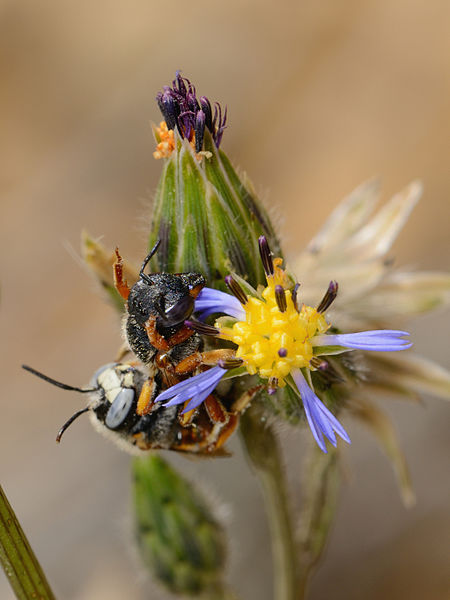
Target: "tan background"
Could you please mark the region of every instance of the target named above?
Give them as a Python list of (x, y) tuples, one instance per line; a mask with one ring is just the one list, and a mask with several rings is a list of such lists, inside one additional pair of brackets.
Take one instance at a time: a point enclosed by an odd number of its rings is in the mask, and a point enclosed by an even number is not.
[[(119, 328), (113, 312), (104, 306), (93, 285), (71, 254), (78, 251), (80, 229), (84, 227), (110, 245), (119, 244), (124, 255), (138, 261), (145, 251), (145, 225), (161, 166), (153, 160), (149, 120), (160, 119), (153, 96), (180, 69), (196, 83), (199, 92), (228, 105), (230, 118), (223, 145), (236, 164), (246, 167), (261, 194), (285, 216), (281, 228), (287, 250), (293, 254), (307, 242), (336, 202), (360, 182), (375, 174), (381, 175), (388, 196), (417, 176), (424, 177), (425, 195), (396, 246), (397, 261), (425, 268), (449, 269), (449, 213), (450, 3), (446, 0), (372, 0), (180, 2), (132, 1), (66, 2), (5, 0), (0, 4), (1, 142), (1, 336), (2, 342), (1, 479), (61, 600), (158, 598), (161, 594), (139, 576), (127, 540), (130, 459), (95, 433), (85, 418), (71, 428), (60, 448), (53, 443), (57, 429), (80, 405), (80, 397), (46, 386), (19, 369), (23, 361), (69, 383), (84, 384), (98, 366), (110, 360), (118, 346)], [(410, 463), (419, 505), (407, 512), (401, 505), (390, 469), (374, 442), (354, 423), (346, 422), (354, 443), (346, 452), (349, 475), (326, 559), (315, 580), (310, 598), (317, 600), (331, 594), (335, 600), (404, 598), (433, 600), (448, 597), (449, 548), (448, 407), (441, 401), (426, 398), (423, 405), (384, 402), (396, 423)], [(233, 542), (229, 576), (245, 599), (270, 599), (270, 554), (260, 498), (235, 438), (233, 459), (196, 464), (176, 457), (176, 463), (219, 495), (228, 507)], [(414, 328), (416, 348), (450, 367), (448, 316), (422, 319)], [(297, 499), (301, 492), (297, 480), (303, 447), (291, 432), (285, 431), (289, 468)], [(0, 598), (13, 598), (4, 577), (0, 574)]]

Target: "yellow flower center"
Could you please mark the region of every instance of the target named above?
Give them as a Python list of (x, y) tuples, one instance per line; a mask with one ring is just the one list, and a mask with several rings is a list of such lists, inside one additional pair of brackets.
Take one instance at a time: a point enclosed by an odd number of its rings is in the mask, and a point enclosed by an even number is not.
[(231, 327), (221, 327), (216, 322), (216, 326), (220, 331), (220, 337), (231, 341), (238, 346), (235, 356), (243, 359), (248, 372), (253, 375), (257, 373), (263, 378), (276, 378), (278, 386), (282, 387), (286, 384), (284, 380), (294, 368), (311, 367), (310, 362), (314, 355), (311, 340), (315, 335), (325, 333), (329, 327), (323, 315), (311, 306), (302, 305), (299, 312), (294, 304), (290, 290), (283, 289), (287, 308), (282, 312), (276, 298), (275, 287), (286, 284), (286, 274), (279, 266), (281, 259), (274, 259), (275, 275), (267, 277), (267, 286), (262, 293), (262, 298), (248, 297), (247, 303), (243, 305), (246, 315), (245, 321), (238, 321)]

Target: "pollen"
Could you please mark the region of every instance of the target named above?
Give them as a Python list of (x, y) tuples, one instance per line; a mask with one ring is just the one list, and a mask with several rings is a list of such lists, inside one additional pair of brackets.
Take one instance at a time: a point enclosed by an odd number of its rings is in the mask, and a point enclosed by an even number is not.
[(303, 304), (299, 310), (293, 300), (291, 291), (285, 288), (288, 284), (286, 273), (281, 267), (281, 258), (273, 261), (273, 274), (267, 275), (267, 286), (261, 292), (261, 298), (251, 297), (242, 306), (245, 312), (245, 320), (241, 320), (228, 327), (215, 326), (220, 330), (220, 337), (230, 341), (237, 345), (236, 356), (242, 359), (249, 374), (257, 374), (263, 378), (278, 382), (278, 386), (282, 387), (286, 385), (285, 379), (293, 369), (306, 368), (314, 370), (310, 360), (314, 357), (311, 339), (316, 335), (325, 333), (330, 328), (323, 315), (314, 308)]
[[(165, 121), (161, 121), (159, 127), (154, 127), (155, 136), (158, 142), (155, 150), (153, 153), (153, 157), (157, 160), (170, 157), (175, 149), (175, 137), (174, 130), (169, 130)], [(195, 133), (192, 131), (188, 141), (194, 152), (196, 159), (200, 161), (206, 153), (205, 152), (195, 153)]]
[(156, 147), (156, 149), (153, 153), (153, 157), (156, 159), (166, 158), (170, 156), (175, 148), (174, 132), (173, 130), (169, 130), (165, 121), (161, 121), (159, 127), (155, 127), (155, 133), (156, 137), (159, 142)]

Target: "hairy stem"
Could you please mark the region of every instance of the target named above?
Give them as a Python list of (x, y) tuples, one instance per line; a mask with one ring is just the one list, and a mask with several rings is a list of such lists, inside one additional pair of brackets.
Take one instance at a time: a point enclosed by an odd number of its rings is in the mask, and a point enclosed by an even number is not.
[(311, 449), (304, 479), (305, 489), (302, 511), (300, 517), (300, 531), (298, 565), (298, 590), (297, 599), (301, 600), (305, 597), (310, 577), (324, 551), (326, 546), (336, 510), (340, 483), (338, 456), (337, 451), (331, 451), (325, 455), (315, 444)]
[(3, 568), (16, 596), (20, 600), (54, 600), (54, 596), (47, 581), (43, 571), (25, 535), (13, 510), (0, 485), (0, 560)]
[(293, 527), (290, 515), (287, 490), (278, 441), (272, 428), (266, 424), (262, 422), (260, 410), (254, 405), (242, 416), (240, 431), (245, 446), (249, 461), (259, 481), (262, 491), (272, 539), (272, 546), (274, 581), (274, 600), (293, 600), (298, 598), (298, 589), (296, 575), (297, 550), (295, 544)]

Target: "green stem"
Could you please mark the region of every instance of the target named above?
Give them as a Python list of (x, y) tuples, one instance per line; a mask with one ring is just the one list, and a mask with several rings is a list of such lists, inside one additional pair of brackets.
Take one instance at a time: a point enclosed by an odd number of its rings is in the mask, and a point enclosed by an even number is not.
[(331, 451), (325, 455), (315, 444), (311, 450), (304, 479), (305, 491), (300, 519), (299, 544), (297, 580), (298, 584), (298, 600), (303, 600), (306, 594), (309, 581), (315, 567), (323, 554), (328, 540), (336, 509), (340, 484), (338, 457), (337, 451)]
[(274, 576), (274, 600), (293, 600), (298, 599), (298, 587), (296, 577), (297, 550), (294, 539), (294, 528), (292, 524), (290, 515), (286, 482), (284, 476), (280, 452), (277, 439), (272, 428), (262, 421), (260, 412), (256, 406), (252, 406), (242, 417), (240, 429), (250, 463), (259, 481), (262, 491), (272, 539), (273, 568)]
[(16, 596), (20, 600), (55, 600), (54, 596), (43, 572), (36, 558), (13, 510), (0, 485), (0, 560), (3, 568)]

